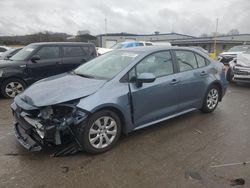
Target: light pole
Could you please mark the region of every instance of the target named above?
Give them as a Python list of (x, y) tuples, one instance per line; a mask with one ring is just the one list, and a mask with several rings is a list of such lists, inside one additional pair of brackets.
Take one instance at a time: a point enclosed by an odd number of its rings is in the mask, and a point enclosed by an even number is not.
[(217, 17), (216, 22), (216, 29), (214, 37), (214, 57), (216, 58), (217, 55), (216, 52), (217, 38), (218, 24), (219, 19)]

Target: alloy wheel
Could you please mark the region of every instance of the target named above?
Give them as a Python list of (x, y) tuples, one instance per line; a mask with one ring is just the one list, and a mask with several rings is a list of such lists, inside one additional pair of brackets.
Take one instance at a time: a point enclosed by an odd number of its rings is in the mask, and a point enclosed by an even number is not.
[(24, 87), (21, 83), (17, 82), (11, 82), (7, 84), (5, 88), (5, 91), (6, 95), (7, 95), (12, 98), (13, 98), (24, 90)]
[(117, 124), (115, 120), (112, 117), (108, 116), (104, 116), (99, 118), (92, 124), (92, 125), (89, 131), (89, 141), (92, 146), (97, 149), (102, 149), (108, 147), (113, 142), (117, 135)]
[(214, 109), (217, 105), (219, 98), (219, 93), (217, 89), (214, 88), (210, 90), (207, 97), (207, 106), (210, 110)]

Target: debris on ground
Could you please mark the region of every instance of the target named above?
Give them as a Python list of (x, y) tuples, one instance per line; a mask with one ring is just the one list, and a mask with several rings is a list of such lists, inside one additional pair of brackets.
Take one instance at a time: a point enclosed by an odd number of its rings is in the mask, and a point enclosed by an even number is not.
[(60, 167), (63, 169), (63, 173), (67, 173), (69, 171), (69, 167), (68, 166), (67, 166)]
[(186, 171), (185, 174), (185, 178), (187, 179), (191, 179), (202, 180), (202, 179), (201, 175), (197, 172), (191, 171)]
[(242, 185), (246, 184), (245, 183), (245, 180), (242, 178), (239, 178), (231, 180), (231, 186)]
[(194, 130), (194, 131), (200, 134), (202, 134), (202, 131), (201, 131), (197, 129)]
[(250, 161), (245, 162), (233, 163), (232, 163), (217, 165), (209, 166), (212, 168), (224, 167), (229, 166), (241, 165), (245, 165), (250, 163)]

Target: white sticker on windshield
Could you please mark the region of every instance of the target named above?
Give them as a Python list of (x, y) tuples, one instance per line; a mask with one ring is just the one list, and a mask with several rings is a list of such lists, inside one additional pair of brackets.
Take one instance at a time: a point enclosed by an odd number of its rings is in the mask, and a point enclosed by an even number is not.
[(31, 52), (35, 49), (32, 48), (28, 48), (25, 50)]
[(138, 54), (132, 53), (125, 53), (121, 55), (124, 57), (130, 57), (134, 58), (138, 56)]

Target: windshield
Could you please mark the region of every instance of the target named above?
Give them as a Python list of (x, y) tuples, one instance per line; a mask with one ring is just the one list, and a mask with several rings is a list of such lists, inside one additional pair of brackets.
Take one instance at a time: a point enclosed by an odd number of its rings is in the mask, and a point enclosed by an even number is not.
[(249, 48), (250, 50), (250, 46), (236, 46), (232, 47), (232, 48), (227, 51), (229, 52), (243, 52), (248, 50)]
[(17, 53), (10, 58), (10, 60), (22, 61), (24, 60), (29, 56), (30, 56), (31, 53), (35, 50), (37, 46), (33, 45), (29, 45), (25, 47)]
[(108, 80), (112, 78), (116, 75), (126, 67), (139, 55), (138, 52), (124, 51), (113, 51), (98, 57), (82, 65), (76, 69), (75, 69), (74, 73), (81, 76), (92, 78), (103, 79)]
[(115, 44), (115, 45), (110, 48), (112, 49), (120, 49), (124, 47), (122, 46), (126, 45), (122, 43), (119, 43)]

